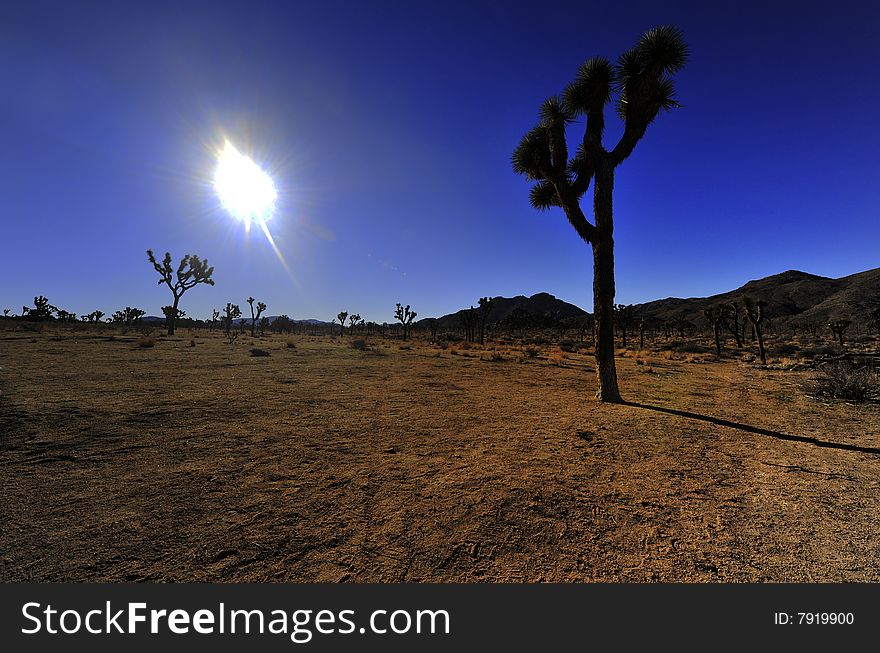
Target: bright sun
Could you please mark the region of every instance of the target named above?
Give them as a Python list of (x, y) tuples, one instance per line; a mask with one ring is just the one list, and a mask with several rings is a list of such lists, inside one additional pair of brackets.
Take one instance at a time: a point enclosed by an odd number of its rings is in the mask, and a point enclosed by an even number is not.
[(220, 155), (218, 164), (214, 177), (214, 185), (223, 206), (234, 218), (244, 222), (248, 230), (253, 220), (262, 225), (271, 217), (275, 207), (277, 192), (272, 179), (253, 160), (239, 152), (230, 142), (226, 141), (224, 149)]

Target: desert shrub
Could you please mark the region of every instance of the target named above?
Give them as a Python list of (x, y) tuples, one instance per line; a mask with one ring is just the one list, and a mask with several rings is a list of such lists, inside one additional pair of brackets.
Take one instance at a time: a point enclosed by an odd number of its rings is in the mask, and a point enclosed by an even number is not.
[(506, 360), (500, 352), (496, 351), (490, 352), (485, 360), (492, 362), (502, 362)]
[(805, 385), (805, 390), (814, 396), (858, 402), (862, 402), (880, 397), (880, 375), (877, 371), (867, 367), (859, 367), (846, 361), (824, 364)]
[(559, 348), (564, 352), (570, 353), (574, 353), (575, 349), (575, 345), (574, 341), (570, 340), (562, 340), (559, 344)]
[(467, 350), (471, 349), (472, 346), (470, 342), (465, 341), (461, 343), (460, 348), (463, 350)]
[(540, 351), (537, 347), (528, 346), (523, 350), (525, 354), (528, 358), (535, 358), (539, 355)]
[(362, 351), (367, 349), (366, 341), (362, 339), (358, 339), (351, 342), (351, 347), (358, 350)]
[(712, 351), (708, 348), (695, 342), (682, 342), (678, 341), (673, 347), (673, 350), (679, 353), (689, 354), (706, 353)]
[(527, 338), (523, 340), (523, 344), (540, 345), (544, 345), (548, 344), (548, 340), (542, 337), (534, 337), (532, 338)]
[(399, 348), (399, 350), (410, 350), (413, 348), (409, 345), (401, 345)]
[(437, 343), (437, 348), (444, 350), (448, 349), (449, 346), (447, 342), (443, 341)]
[(636, 358), (635, 361), (636, 365), (639, 366), (644, 366), (645, 364), (645, 360), (640, 358)]
[(289, 349), (296, 349), (296, 345), (293, 339), (288, 338), (286, 342), (286, 347)]
[(250, 355), (254, 357), (267, 357), (271, 355), (268, 351), (262, 349), (256, 348), (250, 348)]
[(150, 336), (144, 336), (140, 337), (137, 342), (140, 348), (150, 348), (154, 347), (156, 343), (156, 339)]
[(824, 356), (837, 355), (838, 351), (835, 347), (825, 345), (823, 346), (818, 346), (805, 348), (801, 350), (801, 355), (808, 358), (814, 358)]
[(191, 347), (195, 347), (196, 345), (196, 341), (193, 339), (191, 339), (189, 345)]
[(772, 356), (781, 357), (790, 356), (796, 354), (800, 349), (797, 344), (789, 343), (776, 343), (769, 348), (768, 353)]

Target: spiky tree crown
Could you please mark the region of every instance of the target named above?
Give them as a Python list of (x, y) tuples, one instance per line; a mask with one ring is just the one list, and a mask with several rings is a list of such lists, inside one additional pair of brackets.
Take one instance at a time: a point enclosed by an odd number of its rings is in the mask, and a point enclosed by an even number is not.
[(215, 268), (208, 265), (207, 259), (202, 260), (197, 255), (187, 254), (181, 260), (175, 273), (172, 266), (172, 258), (170, 252), (166, 252), (163, 260), (160, 264), (155, 257), (152, 250), (148, 248), (147, 252), (149, 261), (160, 276), (158, 285), (166, 284), (171, 290), (175, 297), (179, 297), (186, 291), (198, 284), (203, 283), (213, 286), (215, 282), (211, 278)]
[[(649, 125), (661, 111), (679, 107), (670, 75), (680, 70), (687, 60), (688, 50), (680, 31), (675, 26), (663, 26), (647, 31), (635, 46), (620, 56), (615, 64), (602, 57), (589, 59), (580, 68), (575, 78), (564, 90), (560, 96), (548, 98), (540, 107), (538, 125), (525, 134), (512, 156), (512, 169), (535, 183), (530, 192), (530, 202), (537, 210), (546, 210), (554, 206), (565, 208), (580, 199), (588, 189), (592, 178), (600, 164), (618, 165), (629, 156)], [(604, 128), (604, 108), (616, 97), (617, 114), (626, 124), (621, 139), (611, 151), (605, 150), (602, 143)], [(584, 136), (573, 157), (569, 158), (565, 135), (566, 126), (580, 116), (587, 116)], [(566, 210), (567, 216), (583, 239), (591, 242), (595, 234), (593, 225)]]

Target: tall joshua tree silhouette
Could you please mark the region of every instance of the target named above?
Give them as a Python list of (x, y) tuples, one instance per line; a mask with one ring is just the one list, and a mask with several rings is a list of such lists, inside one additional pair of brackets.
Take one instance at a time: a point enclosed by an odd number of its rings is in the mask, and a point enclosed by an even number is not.
[[(591, 58), (582, 65), (577, 76), (560, 96), (548, 98), (541, 107), (539, 124), (524, 136), (512, 157), (513, 170), (535, 182), (530, 194), (531, 205), (540, 211), (559, 206), (579, 236), (592, 247), (594, 267), (593, 295), (596, 325), (597, 399), (608, 402), (621, 402), (614, 359), (614, 298), (615, 294), (612, 196), (615, 170), (632, 152), (660, 111), (679, 107), (670, 75), (683, 67), (687, 58), (687, 47), (680, 31), (675, 26), (663, 26), (647, 31), (635, 46), (620, 56), (614, 65), (605, 58)], [(604, 110), (615, 95), (617, 113), (625, 123), (620, 141), (610, 151), (603, 148)], [(582, 116), (586, 116), (584, 137), (574, 156), (569, 159), (565, 135), (566, 125)], [(579, 204), (592, 180), (594, 224), (588, 221)]]
[(209, 267), (207, 259), (203, 260), (193, 254), (187, 254), (181, 260), (175, 273), (172, 267), (172, 258), (170, 252), (166, 252), (161, 265), (156, 259), (152, 250), (148, 248), (147, 253), (149, 261), (160, 276), (158, 285), (166, 284), (173, 294), (173, 302), (168, 313), (168, 335), (174, 335), (176, 321), (179, 316), (178, 307), (180, 299), (186, 291), (199, 284), (203, 283), (213, 286), (214, 282), (211, 277), (214, 271), (214, 267)]

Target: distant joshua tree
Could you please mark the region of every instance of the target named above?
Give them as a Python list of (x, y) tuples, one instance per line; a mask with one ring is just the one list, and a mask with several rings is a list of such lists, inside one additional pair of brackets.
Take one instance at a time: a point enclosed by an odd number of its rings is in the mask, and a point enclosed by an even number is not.
[(90, 323), (95, 323), (100, 322), (105, 313), (99, 310), (96, 310), (84, 316), (85, 319)]
[(404, 340), (407, 340), (410, 326), (417, 315), (416, 311), (412, 311), (410, 305), (403, 307), (400, 303), (396, 303), (395, 317), (403, 326)]
[(272, 324), (273, 329), (279, 334), (285, 331), (289, 334), (293, 331), (293, 323), (291, 319), (286, 314), (282, 314), (276, 318)]
[(173, 330), (173, 325), (180, 319), (182, 319), (186, 315), (184, 311), (180, 309), (176, 309), (172, 306), (163, 306), (161, 309), (166, 319), (166, 327)]
[(742, 348), (742, 343), (741, 330), (745, 320), (741, 320), (739, 306), (735, 301), (731, 301), (722, 307), (724, 312), (724, 319), (722, 324), (735, 338), (737, 348)]
[(722, 326), (727, 318), (727, 310), (725, 306), (714, 306), (704, 310), (704, 315), (713, 328), (716, 354), (719, 358), (721, 355), (721, 344), (720, 335)]
[(172, 292), (173, 302), (171, 306), (174, 310), (172, 315), (168, 322), (168, 335), (174, 335), (178, 306), (180, 299), (186, 291), (202, 283), (213, 286), (214, 282), (211, 277), (214, 271), (214, 267), (209, 267), (207, 259), (203, 260), (193, 254), (187, 254), (181, 260), (175, 273), (172, 267), (172, 258), (170, 252), (166, 252), (161, 265), (156, 259), (152, 250), (148, 249), (147, 254), (149, 260), (160, 277), (158, 285), (166, 284)]
[(349, 325), (350, 333), (354, 335), (355, 328), (359, 327), (362, 323), (360, 314), (354, 314), (349, 317)]
[(221, 314), (219, 310), (215, 309), (212, 309), (212, 314), (210, 326), (210, 331), (213, 332), (215, 328), (216, 323)]
[(627, 305), (619, 304), (614, 307), (614, 317), (622, 336), (622, 347), (627, 348), (627, 333), (634, 320), (637, 309), (634, 305)]
[(9, 316), (10, 310), (11, 309), (5, 308), (7, 309), (3, 309), (3, 314), (4, 318)]
[(45, 321), (53, 319), (53, 314), (57, 312), (57, 308), (51, 305), (46, 297), (41, 295), (34, 298), (34, 308), (22, 306), (22, 316), (37, 321)]
[(228, 302), (225, 307), (223, 320), (225, 332), (230, 344), (234, 342), (238, 335), (239, 334), (232, 329), (234, 319), (235, 319), (241, 316), (241, 310), (239, 306)]
[(257, 302), (256, 314), (254, 310), (254, 297), (247, 297), (247, 303), (249, 304), (252, 318), (251, 325), (251, 337), (255, 337), (255, 331), (257, 322), (260, 318), (261, 314), (265, 311), (267, 307), (265, 303), (261, 302)]
[(577, 322), (577, 329), (581, 342), (583, 342), (587, 334), (589, 334), (591, 344), (594, 344), (594, 328), (595, 324), (592, 315), (586, 315)]
[(139, 323), (142, 317), (146, 314), (144, 310), (138, 308), (126, 307), (123, 310), (114, 312), (110, 322), (119, 325), (126, 326), (126, 327), (135, 325)]
[(759, 347), (759, 353), (762, 363), (766, 366), (766, 356), (763, 338), (763, 323), (766, 318), (765, 312), (766, 302), (763, 300), (753, 301), (748, 297), (744, 297), (743, 302), (747, 317), (753, 328), (753, 333), (757, 339)]
[(851, 324), (851, 320), (843, 319), (830, 322), (828, 326), (832, 333), (838, 340), (841, 347), (844, 347), (844, 334)]
[(436, 338), (438, 330), (438, 320), (435, 318), (430, 318), (425, 321), (430, 331), (431, 335), (431, 341), (436, 343)]
[(269, 327), (270, 322), (267, 317), (261, 317), (259, 324), (260, 333), (261, 337), (263, 337), (267, 328)]
[[(612, 197), (615, 170), (632, 152), (660, 111), (679, 107), (670, 75), (683, 67), (687, 57), (687, 47), (679, 30), (671, 25), (647, 31), (635, 46), (620, 56), (615, 66), (604, 58), (593, 58), (583, 64), (577, 76), (560, 97), (550, 97), (540, 108), (540, 124), (525, 135), (512, 156), (513, 170), (535, 182), (530, 197), (532, 205), (541, 211), (560, 206), (579, 236), (592, 246), (594, 267), (594, 306), (597, 334), (596, 355), (599, 401), (621, 403), (614, 358), (614, 257)], [(604, 109), (616, 93), (617, 113), (624, 121), (623, 135), (610, 152), (603, 147)], [(585, 135), (574, 156), (569, 160), (565, 126), (584, 114), (586, 118)], [(593, 201), (594, 223), (589, 223), (579, 203), (592, 181), (594, 185)]]
[(480, 327), (479, 334), (479, 341), (481, 345), (483, 345), (486, 326), (489, 317), (496, 304), (496, 300), (494, 298), (484, 297), (479, 299), (478, 303), (479, 307), (479, 323)]
[(478, 316), (476, 309), (472, 306), (468, 309), (463, 309), (458, 313), (459, 317), (459, 321), (465, 332), (465, 339), (472, 342), (475, 340), (475, 327), (477, 322)]
[(347, 311), (340, 311), (337, 316), (340, 322), (340, 335), (343, 336), (344, 334), (345, 323), (348, 316), (349, 315)]

